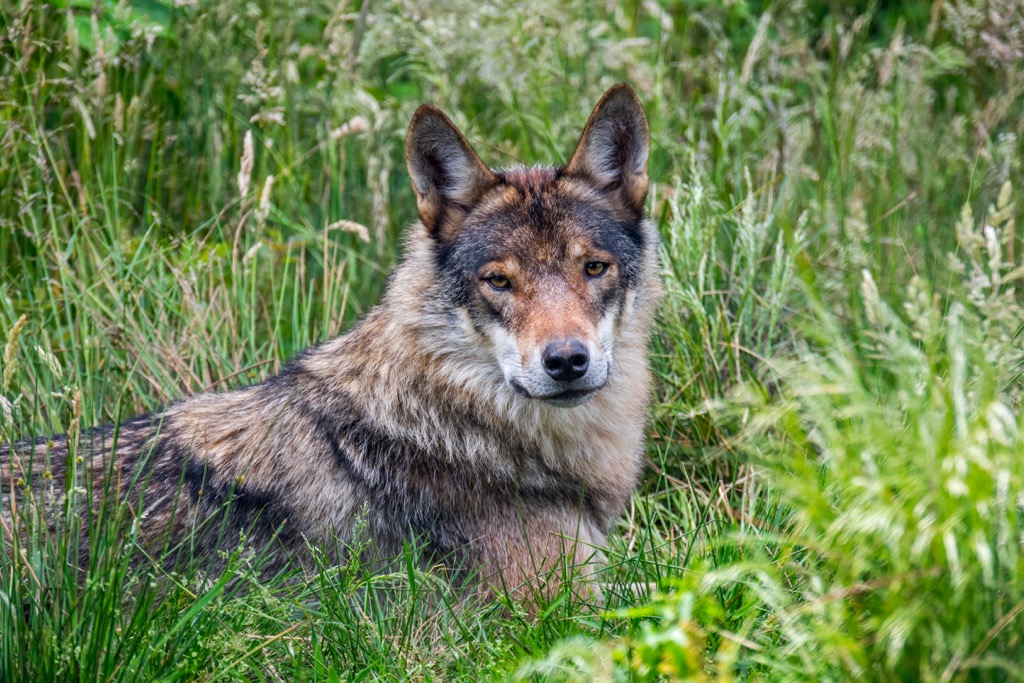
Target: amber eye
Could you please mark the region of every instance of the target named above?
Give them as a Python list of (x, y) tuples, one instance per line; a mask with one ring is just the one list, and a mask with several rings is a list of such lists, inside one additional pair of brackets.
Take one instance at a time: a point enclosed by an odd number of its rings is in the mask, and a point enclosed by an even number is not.
[(486, 278), (486, 280), (490, 286), (497, 290), (506, 290), (510, 288), (510, 282), (507, 277), (497, 274)]
[(590, 262), (586, 264), (585, 271), (588, 276), (594, 278), (599, 277), (606, 272), (608, 265), (601, 262)]

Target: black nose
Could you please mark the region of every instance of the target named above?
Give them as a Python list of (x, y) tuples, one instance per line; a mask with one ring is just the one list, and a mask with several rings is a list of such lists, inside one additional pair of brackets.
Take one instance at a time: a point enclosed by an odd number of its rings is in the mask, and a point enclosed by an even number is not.
[(548, 345), (543, 354), (542, 360), (546, 371), (554, 380), (565, 382), (573, 381), (585, 375), (588, 369), (590, 357), (586, 347), (578, 340), (573, 339), (554, 342)]

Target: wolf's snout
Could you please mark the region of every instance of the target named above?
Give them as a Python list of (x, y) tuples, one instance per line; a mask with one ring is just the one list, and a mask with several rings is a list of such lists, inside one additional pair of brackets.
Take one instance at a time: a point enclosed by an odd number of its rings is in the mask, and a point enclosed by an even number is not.
[(590, 355), (583, 343), (575, 339), (554, 342), (548, 345), (544, 351), (542, 361), (547, 374), (558, 382), (569, 382), (584, 376), (589, 368)]

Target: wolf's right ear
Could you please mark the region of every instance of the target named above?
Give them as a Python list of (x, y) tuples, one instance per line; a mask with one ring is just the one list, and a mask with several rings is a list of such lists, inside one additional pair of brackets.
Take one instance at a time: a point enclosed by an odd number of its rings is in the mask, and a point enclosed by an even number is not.
[(434, 107), (423, 105), (416, 112), (410, 125), (406, 141), (406, 157), (408, 169), (417, 198), (418, 212), (430, 235), (437, 235), (447, 216), (453, 211), (465, 213), (498, 179), (473, 151), (464, 137), (446, 115)]

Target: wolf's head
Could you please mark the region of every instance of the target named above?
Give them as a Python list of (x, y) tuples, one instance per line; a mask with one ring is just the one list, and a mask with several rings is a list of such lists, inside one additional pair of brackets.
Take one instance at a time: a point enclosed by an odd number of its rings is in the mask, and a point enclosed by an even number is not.
[(460, 132), (440, 110), (423, 105), (412, 119), (406, 143), (407, 162), (422, 220), (449, 305), (461, 312), (466, 328), (491, 350), (509, 387), (523, 396), (566, 407), (583, 404), (606, 385), (613, 370), (616, 341), (631, 318), (636, 296), (651, 272), (657, 237), (645, 218), (643, 206), (647, 191), (648, 128), (642, 108), (632, 89), (621, 83), (607, 92), (595, 108), (568, 164), (563, 168), (488, 169)]

